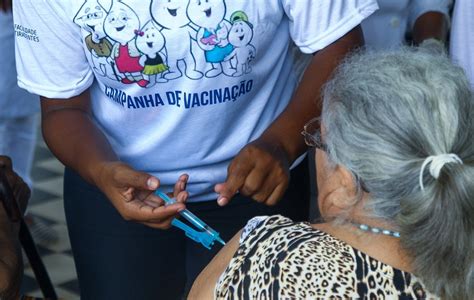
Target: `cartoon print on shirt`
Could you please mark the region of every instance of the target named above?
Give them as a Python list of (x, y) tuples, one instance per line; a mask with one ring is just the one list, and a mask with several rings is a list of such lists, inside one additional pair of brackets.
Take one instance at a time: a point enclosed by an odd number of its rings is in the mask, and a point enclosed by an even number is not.
[(192, 39), (194, 39), (196, 34), (196, 30), (190, 26), (190, 21), (186, 13), (186, 10), (189, 0), (151, 0), (150, 10), (153, 20), (162, 28), (161, 32), (165, 38), (168, 55), (168, 71), (164, 76), (165, 79), (172, 80), (180, 77), (184, 75), (191, 79), (200, 79), (204, 75), (196, 69), (196, 60), (192, 48)]
[(165, 40), (163, 35), (154, 25), (152, 21), (148, 21), (138, 33), (136, 39), (136, 46), (139, 51), (144, 54), (140, 59), (140, 64), (144, 66), (143, 75), (144, 79), (149, 82), (148, 87), (154, 86), (157, 82), (167, 82), (168, 80), (163, 77), (164, 73), (168, 70), (164, 53), (165, 49)]
[[(150, 11), (152, 19), (140, 28), (142, 23), (136, 12), (122, 0), (83, 0), (83, 3), (74, 18), (74, 22), (85, 32), (84, 44), (90, 54), (89, 59), (96, 75), (104, 77), (126, 84), (137, 84), (142, 87), (149, 87), (185, 76), (194, 80), (200, 79), (205, 75), (197, 67), (197, 58), (201, 66), (208, 66), (205, 76), (209, 78), (224, 75), (237, 77), (251, 72), (251, 61), (255, 58), (256, 50), (252, 42), (253, 36), (253, 25), (249, 22), (247, 14), (242, 11), (236, 11), (226, 20), (227, 5), (224, 0), (150, 0)], [(105, 7), (111, 7), (108, 11)]]
[(188, 17), (193, 23), (199, 27), (196, 37), (197, 42), (200, 48), (204, 50), (206, 61), (212, 65), (212, 68), (206, 72), (206, 77), (215, 77), (223, 73), (230, 74), (230, 62), (225, 60), (233, 50), (233, 45), (229, 43), (228, 36), (231, 26), (230, 22), (224, 19), (226, 12), (226, 5), (224, 0), (190, 0), (187, 10)]
[(145, 87), (150, 83), (144, 79), (142, 73), (144, 66), (140, 64), (141, 55), (136, 46), (134, 40), (136, 35), (140, 33), (140, 21), (138, 15), (130, 7), (119, 0), (113, 0), (111, 8), (104, 22), (104, 30), (108, 37), (116, 42), (112, 50), (110, 60), (115, 64), (116, 68), (120, 73), (119, 75), (122, 83), (127, 84), (137, 83), (140, 87)]
[(86, 0), (74, 18), (74, 23), (80, 26), (84, 30), (90, 33), (89, 35), (85, 37), (85, 43), (91, 55), (90, 59), (92, 63), (95, 73), (100, 76), (107, 77), (117, 81), (117, 76), (115, 75), (115, 71), (107, 59), (111, 54), (112, 44), (106, 37), (103, 26), (107, 12), (97, 0)]
[(253, 37), (253, 26), (250, 22), (249, 24), (247, 15), (241, 11), (237, 11), (232, 14), (230, 18), (232, 25), (228, 37), (229, 42), (234, 48), (231, 54), (225, 59), (228, 60), (235, 58), (235, 67), (236, 71), (231, 75), (236, 77), (251, 72), (250, 62), (255, 58), (256, 50), (254, 46), (250, 44)]

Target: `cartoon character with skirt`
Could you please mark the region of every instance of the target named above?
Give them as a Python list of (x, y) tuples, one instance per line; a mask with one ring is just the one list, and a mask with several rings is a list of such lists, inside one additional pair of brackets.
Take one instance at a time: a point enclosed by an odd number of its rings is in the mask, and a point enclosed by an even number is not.
[(163, 35), (154, 25), (152, 21), (150, 21), (145, 24), (140, 32), (138, 32), (136, 39), (136, 45), (139, 51), (144, 54), (140, 59), (140, 63), (144, 68), (142, 73), (145, 80), (149, 82), (148, 87), (150, 87), (158, 83), (168, 82), (164, 75), (168, 69), (165, 57), (163, 53), (165, 50), (165, 40)]

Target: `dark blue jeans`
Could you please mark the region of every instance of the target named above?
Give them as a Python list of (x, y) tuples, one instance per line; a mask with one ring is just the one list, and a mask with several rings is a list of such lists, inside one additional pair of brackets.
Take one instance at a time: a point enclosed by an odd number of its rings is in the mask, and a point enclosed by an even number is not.
[[(65, 170), (64, 190), (65, 208), (69, 233), (80, 286), (82, 299), (180, 299), (185, 297), (195, 279), (220, 248), (216, 246), (210, 251), (184, 236), (183, 232), (173, 228), (164, 231), (150, 228), (140, 224), (124, 221), (109, 201), (98, 189), (84, 181), (80, 176), (70, 169)], [(215, 200), (197, 203), (188, 203), (187, 208), (220, 233), (222, 238), (227, 241), (254, 216), (263, 215), (281, 214), (298, 221), (308, 221), (309, 205), (309, 179), (306, 159), (291, 172), (291, 180), (290, 185), (283, 199), (276, 206), (270, 207), (258, 203), (239, 194), (226, 207), (219, 207)]]

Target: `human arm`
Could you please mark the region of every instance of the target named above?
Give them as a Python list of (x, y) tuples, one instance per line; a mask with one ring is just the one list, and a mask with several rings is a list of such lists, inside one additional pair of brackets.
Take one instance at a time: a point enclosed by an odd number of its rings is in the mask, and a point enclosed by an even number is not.
[(289, 181), (289, 167), (306, 149), (305, 145), (300, 133), (304, 125), (310, 118), (320, 115), (321, 109), (320, 90), (343, 57), (353, 49), (363, 44), (363, 36), (361, 28), (357, 26), (338, 40), (315, 53), (299, 85), (288, 106), (283, 112), (258, 139), (245, 146), (234, 159), (228, 167), (228, 175), (225, 182), (216, 185), (215, 190), (219, 195), (218, 201), (221, 206), (227, 204), (234, 195), (239, 192), (258, 201), (270, 205), (276, 204), (285, 191)]
[[(167, 228), (177, 212), (185, 206), (181, 203), (164, 207), (161, 199), (152, 194), (159, 185), (158, 179), (148, 174), (135, 170), (130, 166), (120, 161), (91, 113), (89, 89), (94, 83), (94, 73), (87, 57), (89, 51), (84, 48), (82, 30), (72, 20), (70, 5), (77, 6), (81, 4), (64, 1), (51, 1), (46, 5), (40, 1), (31, 0), (13, 1), (13, 15), (15, 23), (24, 30), (33, 34), (37, 39), (31, 39), (16, 35), (16, 58), (19, 86), (42, 96), (42, 130), (46, 142), (54, 154), (67, 166), (78, 172), (86, 181), (97, 186), (111, 202), (124, 219), (143, 223), (155, 228)], [(180, 186), (185, 186), (187, 175), (175, 183)], [(186, 197), (186, 193), (183, 189), (177, 200), (182, 202)], [(118, 46), (112, 49), (112, 56), (116, 57)]]
[(413, 41), (415, 45), (420, 45), (424, 41), (431, 38), (436, 39), (444, 43), (446, 41), (448, 29), (448, 23), (446, 17), (443, 13), (437, 12), (427, 12), (416, 19), (413, 29)]
[[(0, 299), (17, 299), (18, 297), (22, 273), (22, 265), (20, 245), (18, 237), (19, 233), (20, 223), (11, 221), (8, 216), (5, 206), (0, 201)], [(22, 213), (26, 207), (27, 202), (30, 196), (30, 192), (29, 188), (23, 180), (13, 171), (11, 159), (5, 156), (0, 156), (0, 170), (7, 180), (15, 198), (18, 202), (20, 208)], [(7, 201), (13, 199), (1, 199)]]
[(449, 24), (449, 11), (452, 1), (450, 0), (418, 0), (412, 2), (410, 6), (409, 17), (409, 23), (411, 24), (413, 44), (418, 45), (425, 40), (433, 38), (445, 43), (446, 41)]
[[(139, 222), (154, 228), (164, 229), (169, 227), (172, 220), (185, 205), (181, 203), (165, 206), (160, 198), (154, 195), (153, 191), (159, 186), (159, 179), (146, 173), (137, 171), (119, 160), (105, 136), (92, 120), (89, 91), (85, 91), (81, 94), (67, 100), (42, 98), (42, 129), (44, 138), (50, 149), (63, 164), (75, 170), (87, 181), (97, 186), (109, 199), (124, 219)], [(185, 201), (188, 192), (184, 192), (188, 176), (181, 176), (176, 184), (177, 188), (175, 195), (179, 202)]]
[(195, 281), (189, 294), (187, 299), (214, 299), (214, 292), (216, 284), (220, 276), (225, 270), (237, 250), (239, 246), (239, 240), (242, 233), (241, 229), (218, 253), (200, 274)]

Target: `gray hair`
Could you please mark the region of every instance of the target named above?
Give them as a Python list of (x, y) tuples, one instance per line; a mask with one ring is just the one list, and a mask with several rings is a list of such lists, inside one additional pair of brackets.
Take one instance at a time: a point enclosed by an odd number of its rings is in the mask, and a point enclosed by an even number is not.
[[(398, 227), (401, 233), (401, 245), (412, 255), (414, 272), (422, 278), (428, 289), (446, 299), (467, 299), (474, 294), (474, 98), (467, 79), (461, 68), (453, 65), (444, 53), (440, 54), (423, 48), (410, 48), (380, 53), (362, 52), (354, 55), (339, 67), (333, 79), (325, 86), (322, 120), (326, 130), (325, 137), (331, 162), (344, 166), (358, 176), (370, 193), (366, 211), (372, 216), (386, 219)], [(426, 169), (423, 178), (425, 190), (421, 190), (418, 180), (422, 164), (428, 156), (447, 153), (457, 154), (464, 164), (449, 163), (442, 168), (439, 178), (435, 180)]]

